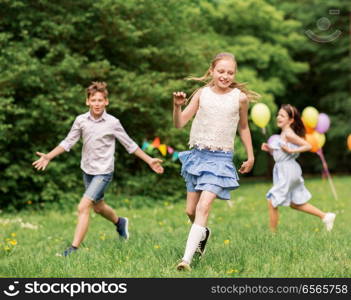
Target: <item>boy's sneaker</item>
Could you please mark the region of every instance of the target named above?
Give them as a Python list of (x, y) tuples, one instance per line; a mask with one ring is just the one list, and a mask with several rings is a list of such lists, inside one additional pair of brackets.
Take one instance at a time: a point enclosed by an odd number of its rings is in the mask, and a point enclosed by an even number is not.
[(201, 256), (205, 254), (205, 251), (206, 245), (211, 234), (211, 230), (210, 229), (206, 227), (206, 236), (204, 240), (200, 241), (198, 248), (196, 249), (196, 253), (199, 253)]
[(326, 227), (327, 232), (328, 231), (331, 231), (333, 227), (335, 218), (336, 218), (336, 214), (334, 213), (330, 213), (330, 212), (325, 215), (325, 216), (322, 220)]
[(184, 261), (181, 261), (177, 266), (177, 270), (180, 271), (191, 271), (191, 268), (189, 264)]
[(66, 249), (63, 253), (63, 256), (66, 257), (78, 250), (78, 248), (71, 246), (70, 247)]
[(116, 226), (116, 229), (120, 237), (126, 240), (130, 239), (129, 238), (128, 225), (128, 218), (124, 217), (120, 217), (119, 219), (118, 226)]

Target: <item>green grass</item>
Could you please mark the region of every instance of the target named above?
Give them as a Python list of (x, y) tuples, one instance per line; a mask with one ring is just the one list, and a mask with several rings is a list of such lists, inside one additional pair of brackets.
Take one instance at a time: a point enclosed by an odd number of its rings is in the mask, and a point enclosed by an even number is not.
[[(323, 223), (316, 217), (287, 208), (280, 208), (281, 218), (278, 232), (274, 235), (268, 231), (267, 205), (264, 195), (271, 186), (271, 182), (242, 182), (241, 188), (233, 192), (233, 207), (224, 201), (216, 200), (211, 211), (209, 222), (212, 232), (205, 257), (200, 260), (196, 257), (192, 264), (193, 270), (189, 273), (178, 272), (174, 268), (182, 255), (190, 226), (184, 213), (184, 202), (172, 205), (165, 202), (153, 208), (129, 209), (116, 207), (118, 214), (129, 218), (131, 238), (127, 243), (116, 240), (116, 234), (113, 226), (98, 215), (92, 214), (89, 232), (79, 252), (67, 258), (58, 256), (71, 241), (74, 230), (76, 217), (75, 212), (66, 213), (57, 211), (23, 212), (16, 214), (0, 213), (0, 277), (169, 277), (351, 277), (351, 225), (351, 202), (350, 191), (351, 177), (335, 177), (334, 181), (340, 199), (334, 200), (327, 181), (319, 179), (306, 179), (306, 185), (313, 195), (310, 203), (325, 211), (333, 211), (337, 213), (334, 230), (330, 233), (325, 231)], [(24, 223), (36, 225), (38, 229), (22, 228)], [(108, 202), (111, 206), (118, 206), (111, 198)]]

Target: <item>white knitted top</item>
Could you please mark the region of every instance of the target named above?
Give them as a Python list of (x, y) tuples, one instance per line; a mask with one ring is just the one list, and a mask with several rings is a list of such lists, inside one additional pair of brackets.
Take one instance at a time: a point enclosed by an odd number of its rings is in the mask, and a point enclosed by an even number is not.
[(225, 94), (218, 94), (212, 91), (211, 87), (204, 87), (200, 94), (198, 110), (192, 123), (189, 142), (190, 148), (195, 147), (202, 149), (208, 149), (214, 151), (234, 151), (234, 141), (240, 116), (239, 115), (240, 101), (239, 103), (240, 90), (236, 88)]

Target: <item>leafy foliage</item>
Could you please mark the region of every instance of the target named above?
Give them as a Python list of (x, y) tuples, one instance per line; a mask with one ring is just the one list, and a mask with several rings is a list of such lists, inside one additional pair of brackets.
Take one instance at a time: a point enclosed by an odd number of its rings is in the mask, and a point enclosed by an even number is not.
[[(190, 75), (201, 75), (206, 71), (213, 56), (219, 52), (227, 51), (235, 53), (238, 63), (237, 80), (248, 83), (248, 87), (262, 95), (261, 101), (269, 106), (274, 117), (276, 110), (276, 100), (290, 95), (291, 86), (300, 84), (302, 77), (309, 69), (308, 61), (304, 58), (306, 37), (300, 32), (303, 20), (286, 17), (286, 9), (270, 1), (240, 0), (234, 2), (227, 0), (214, 1), (204, 0), (188, 1), (184, 0), (156, 1), (88, 0), (51, 2), (47, 0), (1, 0), (0, 23), (0, 71), (0, 150), (3, 154), (0, 158), (0, 207), (20, 208), (29, 203), (62, 207), (77, 202), (82, 191), (81, 173), (79, 166), (81, 144), (76, 145), (72, 151), (55, 159), (44, 174), (38, 173), (31, 167), (36, 151), (48, 152), (64, 138), (77, 115), (86, 112), (84, 90), (92, 81), (101, 80), (108, 82), (110, 104), (107, 111), (119, 118), (131, 137), (140, 145), (146, 139), (150, 141), (157, 135), (164, 142), (179, 151), (186, 150), (190, 123), (184, 130), (174, 129), (172, 122), (172, 92), (179, 89), (189, 94), (199, 85), (183, 79)], [(183, 180), (179, 177), (180, 165), (166, 157), (166, 173), (160, 177), (151, 173), (147, 166), (133, 156), (126, 153), (123, 147), (117, 147), (115, 180), (110, 189), (114, 194), (132, 197), (140, 196), (156, 201), (172, 196), (172, 201), (183, 199), (185, 194)], [(251, 125), (254, 147), (259, 160), (252, 174), (261, 175), (267, 171), (267, 157), (260, 154), (259, 146), (266, 138), (255, 125)], [(236, 160), (239, 165), (245, 158), (245, 153), (238, 137), (236, 143)], [(273, 119), (267, 133), (272, 133), (275, 129)], [(337, 86), (337, 82), (330, 81), (330, 88)], [(156, 150), (154, 156), (162, 156)]]

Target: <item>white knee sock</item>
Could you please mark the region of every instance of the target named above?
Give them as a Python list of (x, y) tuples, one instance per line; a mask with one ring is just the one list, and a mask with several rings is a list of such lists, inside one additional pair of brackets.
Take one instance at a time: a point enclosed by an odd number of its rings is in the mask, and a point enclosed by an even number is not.
[(190, 264), (194, 254), (201, 240), (203, 240), (206, 236), (206, 227), (203, 227), (194, 223), (191, 228), (188, 236), (188, 240), (187, 240), (185, 252), (183, 257), (182, 260), (189, 264)]

